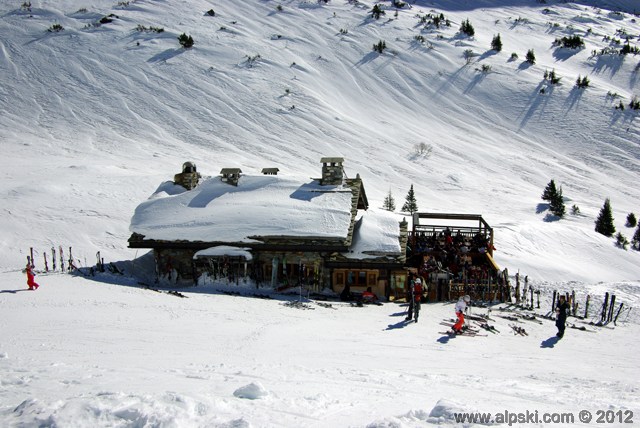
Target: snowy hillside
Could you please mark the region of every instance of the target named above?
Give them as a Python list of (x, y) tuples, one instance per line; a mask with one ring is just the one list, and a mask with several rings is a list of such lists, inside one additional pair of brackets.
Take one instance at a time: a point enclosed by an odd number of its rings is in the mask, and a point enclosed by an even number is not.
[[(1, 265), (6, 271), (23, 265), (29, 246), (40, 256), (50, 246), (73, 246), (80, 260), (98, 252), (115, 261), (136, 257), (126, 246), (133, 209), (190, 159), (204, 175), (217, 175), (222, 167), (241, 167), (246, 173), (277, 166), (283, 175), (318, 176), (321, 156), (344, 156), (347, 175), (362, 175), (372, 205), (380, 206), (390, 190), (399, 207), (413, 183), (420, 211), (479, 213), (496, 229), (496, 259), (501, 266), (524, 271), (537, 280), (596, 281), (640, 279), (640, 254), (616, 248), (612, 239), (593, 233), (594, 220), (607, 197), (611, 199), (617, 229), (630, 240), (635, 230), (623, 227), (627, 214), (638, 210), (639, 191), (634, 184), (640, 171), (640, 130), (637, 111), (613, 108), (621, 101), (626, 105), (640, 94), (638, 55), (595, 55), (591, 52), (624, 45), (624, 33), (632, 46), (639, 46), (640, 25), (633, 15), (618, 10), (632, 11), (633, 2), (618, 2), (609, 10), (578, 3), (518, 1), (477, 3), (473, 2), (411, 2), (398, 11), (388, 2), (380, 3), (385, 13), (377, 21), (370, 13), (374, 2), (249, 1), (245, 2), (66, 1), (32, 1), (30, 11), (19, 2), (0, 5), (0, 69), (2, 73), (0, 133), (3, 149), (1, 193), (3, 201)], [(557, 222), (551, 217), (539, 195), (551, 178), (562, 187), (568, 211), (575, 203), (581, 212)], [(585, 48), (574, 50), (553, 46), (554, 40), (573, 35), (583, 37)], [(191, 49), (181, 48), (176, 37), (185, 32), (196, 42)], [(458, 31), (466, 18), (474, 25), (475, 37), (466, 37)], [(441, 14), (451, 23), (437, 28), (424, 16)], [(553, 70), (561, 79), (557, 86), (544, 81), (544, 72)], [(588, 76), (591, 86), (580, 90), (573, 85), (578, 76)], [(490, 50), (493, 36), (500, 34), (503, 51)], [(536, 52), (534, 66), (524, 60), (529, 48)], [(383, 39), (387, 47), (380, 55), (372, 46)], [(421, 155), (415, 148), (422, 143), (429, 149)]]

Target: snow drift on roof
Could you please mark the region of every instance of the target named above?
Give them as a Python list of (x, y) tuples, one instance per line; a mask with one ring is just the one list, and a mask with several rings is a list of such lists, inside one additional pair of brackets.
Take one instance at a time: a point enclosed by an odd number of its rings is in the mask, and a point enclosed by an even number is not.
[(138, 206), (131, 221), (130, 231), (144, 235), (145, 239), (214, 242), (256, 242), (252, 237), (286, 236), (299, 237), (346, 238), (351, 220), (352, 194), (350, 188), (339, 186), (322, 186), (315, 180), (304, 182), (281, 176), (252, 176), (242, 175), (237, 187), (224, 183), (217, 177), (207, 179), (193, 190), (180, 192), (180, 187), (169, 181), (160, 186), (150, 198)]

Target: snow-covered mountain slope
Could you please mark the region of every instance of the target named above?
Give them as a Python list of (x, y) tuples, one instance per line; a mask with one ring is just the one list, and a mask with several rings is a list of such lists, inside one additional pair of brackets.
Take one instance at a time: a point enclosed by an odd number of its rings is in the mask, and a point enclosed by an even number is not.
[[(91, 259), (98, 249), (109, 259), (131, 259), (137, 255), (125, 247), (134, 208), (181, 168), (183, 161), (194, 161), (203, 175), (215, 175), (225, 166), (256, 172), (265, 167), (278, 167), (284, 175), (318, 176), (322, 156), (344, 156), (347, 175), (362, 175), (370, 202), (379, 207), (390, 190), (399, 207), (413, 183), (420, 211), (479, 213), (496, 229), (496, 259), (501, 266), (522, 271), (539, 280), (596, 282), (640, 279), (640, 254), (615, 248), (614, 240), (594, 233), (594, 221), (605, 199), (610, 197), (617, 229), (630, 239), (635, 230), (624, 226), (627, 214), (638, 210), (640, 159), (638, 111), (614, 109), (621, 101), (626, 107), (640, 92), (638, 55), (592, 55), (610, 47), (621, 48), (628, 34), (631, 46), (639, 46), (640, 25), (631, 12), (633, 2), (597, 5), (557, 2), (411, 2), (397, 11), (389, 2), (379, 3), (386, 13), (377, 20), (371, 17), (372, 1), (249, 1), (245, 2), (85, 1), (32, 1), (30, 12), (18, 2), (0, 4), (1, 138), (3, 149), (1, 195), (3, 201), (1, 267), (12, 270), (22, 265), (29, 247), (34, 247), (39, 258), (50, 246), (73, 246), (78, 257)], [(539, 195), (551, 178), (562, 188), (569, 214), (559, 222), (550, 215)], [(586, 44), (578, 50), (555, 47), (554, 39), (578, 35)], [(442, 14), (451, 25), (438, 28), (420, 22), (425, 16)], [(468, 19), (475, 29), (474, 38), (459, 34), (460, 23)], [(180, 47), (177, 37), (184, 32), (196, 42), (190, 50)], [(557, 86), (545, 81), (544, 72), (553, 70), (561, 79)], [(581, 90), (573, 85), (579, 76), (588, 76), (590, 87)], [(503, 46), (501, 53), (491, 49), (491, 40), (499, 33)], [(536, 64), (524, 62), (529, 48), (535, 52)], [(382, 55), (371, 48), (381, 40), (387, 45)], [(579, 216), (569, 213), (573, 204), (580, 208)]]

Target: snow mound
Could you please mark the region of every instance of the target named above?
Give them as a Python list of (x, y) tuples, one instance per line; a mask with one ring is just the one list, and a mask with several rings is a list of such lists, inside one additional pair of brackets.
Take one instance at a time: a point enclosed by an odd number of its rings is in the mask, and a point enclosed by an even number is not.
[[(437, 424), (445, 424), (443, 423), (459, 424), (456, 420), (456, 415), (465, 414), (473, 414), (478, 412), (476, 410), (465, 408), (460, 404), (444, 399), (440, 399), (430, 412), (426, 422)], [(481, 424), (483, 423), (477, 422), (475, 423), (483, 425)]]
[(253, 400), (265, 397), (269, 394), (267, 390), (259, 383), (253, 383), (253, 382), (238, 389), (234, 392), (234, 396), (240, 398), (244, 398)]

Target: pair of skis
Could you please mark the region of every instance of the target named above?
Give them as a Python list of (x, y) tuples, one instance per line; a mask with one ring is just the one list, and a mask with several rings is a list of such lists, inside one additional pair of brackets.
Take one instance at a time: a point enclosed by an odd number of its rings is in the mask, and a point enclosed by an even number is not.
[(491, 325), (486, 322), (483, 322), (475, 321), (476, 324), (483, 329), (488, 331), (489, 332), (496, 334), (500, 333), (501, 332), (494, 327), (496, 326)]
[(517, 325), (511, 324), (510, 326), (514, 332), (514, 335), (528, 336), (528, 332), (522, 327)]
[[(473, 328), (474, 327), (465, 326), (461, 332), (455, 332), (453, 329), (453, 324), (449, 322), (443, 322), (440, 322), (440, 325), (446, 326), (450, 328), (448, 331), (443, 332), (439, 332), (439, 334), (444, 334), (448, 335), (452, 337), (461, 336), (476, 336), (485, 337), (489, 334), (482, 334), (479, 329)], [(448, 320), (444, 319), (446, 321), (450, 321)]]

